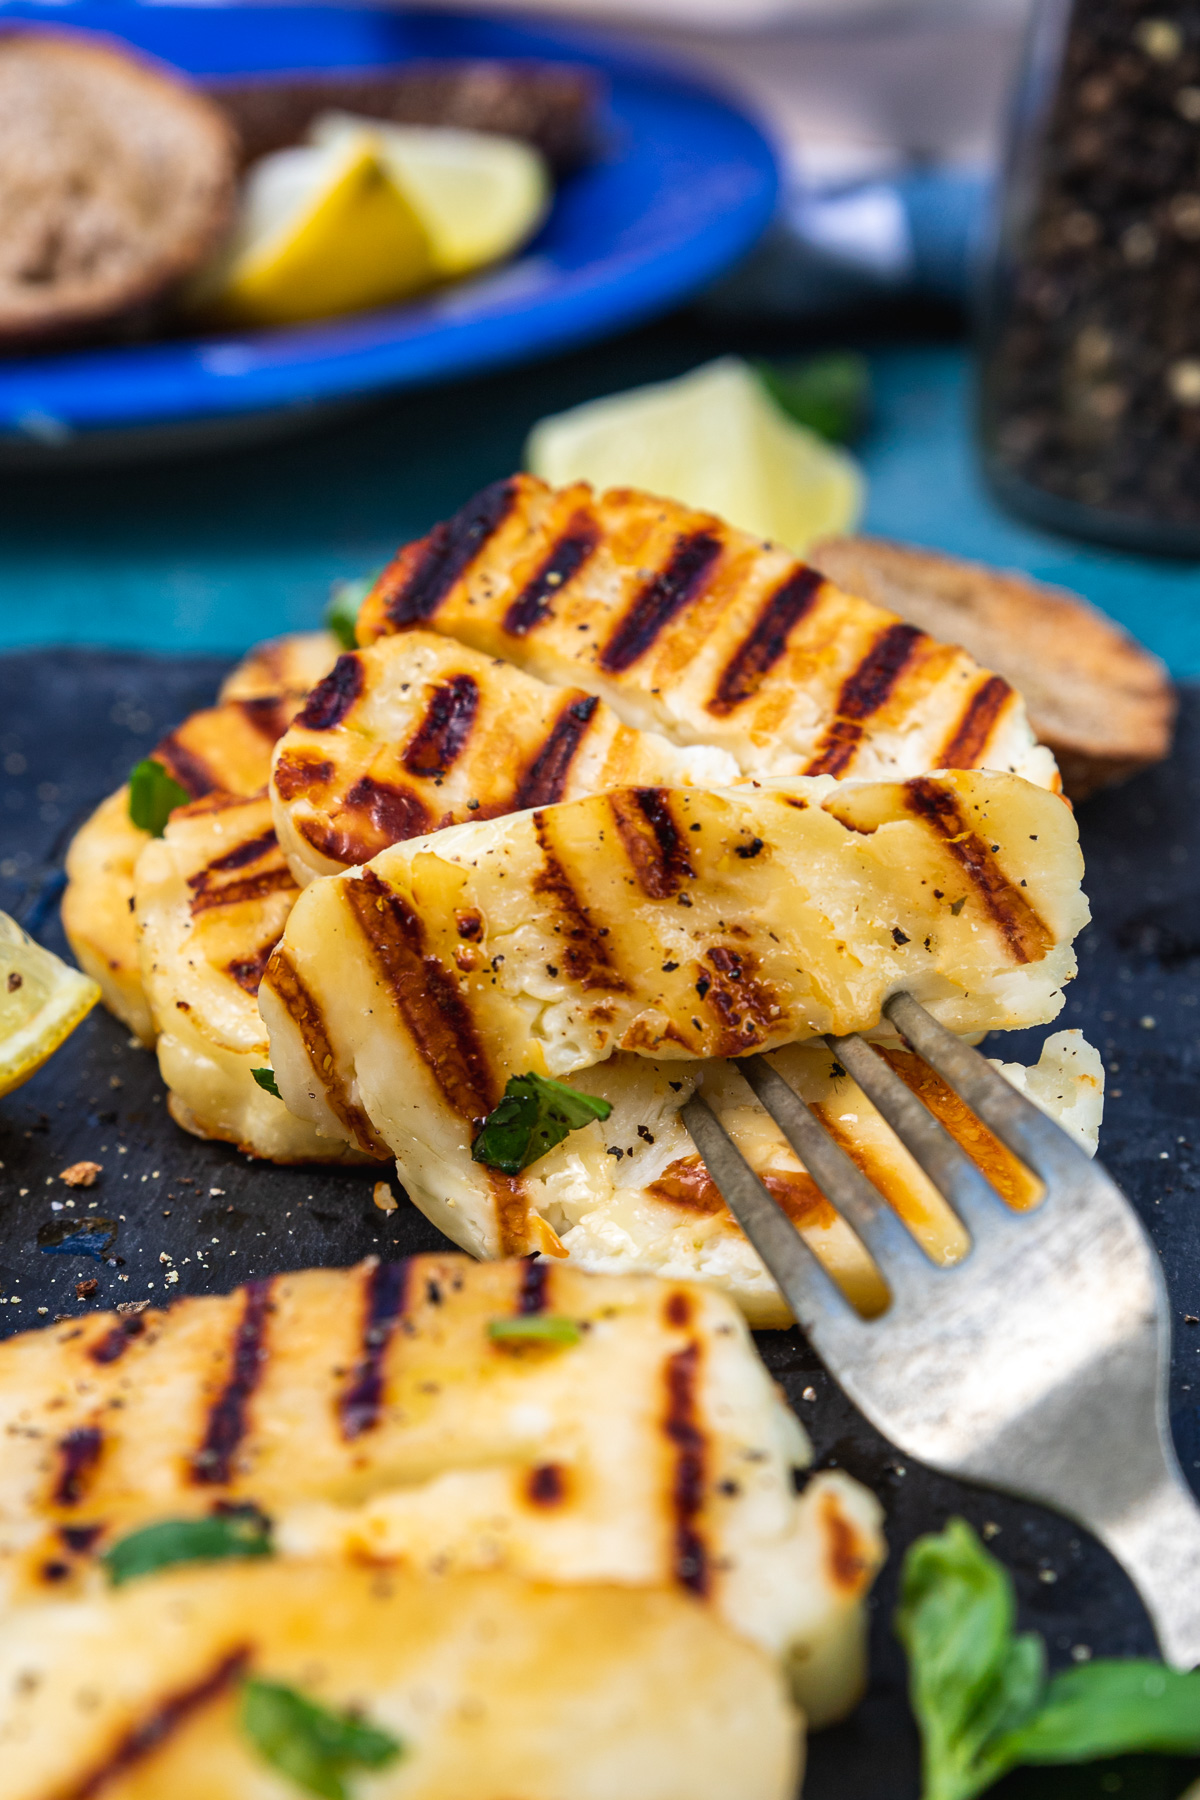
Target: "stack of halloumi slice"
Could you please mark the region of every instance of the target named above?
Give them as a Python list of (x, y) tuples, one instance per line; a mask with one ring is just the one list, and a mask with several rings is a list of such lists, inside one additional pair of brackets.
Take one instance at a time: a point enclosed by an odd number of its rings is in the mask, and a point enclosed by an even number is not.
[[(356, 1709), (405, 1746), (393, 1784), (374, 1776), (370, 1793), (426, 1800), (611, 1794), (620, 1785), (635, 1800), (691, 1795), (791, 1800), (802, 1733), (788, 1688), (814, 1724), (844, 1713), (862, 1689), (866, 1594), (882, 1555), (877, 1501), (837, 1469), (811, 1475), (806, 1437), (767, 1377), (735, 1308), (709, 1288), (516, 1262), (480, 1265), (449, 1255), (288, 1275), (137, 1316), (104, 1315), (15, 1338), (0, 1349), (0, 1706), (6, 1800), (98, 1792), (120, 1800), (156, 1794), (288, 1795), (239, 1726), (238, 1692), (247, 1678), (287, 1684), (321, 1706)], [(269, 1555), (211, 1565), (179, 1562), (110, 1590), (104, 1560), (150, 1527), (203, 1519), (252, 1520)]]

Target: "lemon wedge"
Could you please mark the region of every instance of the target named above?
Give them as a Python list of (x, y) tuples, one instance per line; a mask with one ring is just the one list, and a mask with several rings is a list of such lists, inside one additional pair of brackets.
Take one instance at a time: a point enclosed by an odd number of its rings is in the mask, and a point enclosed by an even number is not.
[(368, 131), (396, 186), (405, 194), (427, 233), (437, 271), (444, 278), (453, 278), (507, 257), (531, 236), (546, 214), (553, 190), (549, 170), (543, 155), (525, 142), (500, 135), (455, 128), (390, 125), (331, 111), (315, 121), (308, 135), (319, 146), (336, 146)]
[(581, 478), (601, 489), (617, 486), (642, 488), (716, 514), (733, 525), (801, 554), (820, 537), (851, 531), (860, 516), (865, 486), (855, 459), (789, 418), (772, 398), (754, 371), (738, 358), (726, 356), (677, 379), (628, 391), (546, 418), (535, 426), (526, 445), (526, 467), (556, 487)]
[(0, 1095), (6, 1094), (26, 1081), (43, 1065), (100, 999), (100, 986), (30, 939), (9, 915), (0, 912)]
[(340, 134), (334, 142), (280, 151), (259, 160), (248, 173), (236, 235), (220, 263), (208, 272), (192, 299), (224, 322), (257, 325), (285, 324), (395, 303), (438, 279), (429, 237), (417, 212), (380, 155), (374, 132), (362, 130)]

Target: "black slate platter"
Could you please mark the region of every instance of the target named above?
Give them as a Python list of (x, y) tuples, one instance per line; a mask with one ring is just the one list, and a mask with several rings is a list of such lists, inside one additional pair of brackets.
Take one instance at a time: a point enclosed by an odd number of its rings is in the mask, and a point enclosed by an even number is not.
[[(390, 1258), (442, 1246), (441, 1235), (408, 1205), (387, 1216), (372, 1205), (373, 1174), (277, 1169), (183, 1135), (169, 1120), (154, 1058), (98, 1009), (38, 1077), (0, 1103), (0, 1335), (129, 1301), (224, 1290), (251, 1276), (316, 1264), (347, 1264), (373, 1252)], [(1183, 1467), (1200, 1489), (1200, 1324), (1200, 1180), (1200, 895), (1200, 687), (1187, 692), (1173, 760), (1079, 810), (1095, 919), (1080, 942), (1080, 970), (1059, 1025), (1079, 1026), (1104, 1052), (1110, 1086), (1101, 1153), (1149, 1227), (1165, 1263), (1175, 1326), (1172, 1417)], [(1056, 1666), (1082, 1646), (1096, 1654), (1152, 1653), (1154, 1638), (1131, 1586), (1105, 1553), (1075, 1527), (1045, 1512), (939, 1478), (897, 1456), (844, 1400), (798, 1332), (760, 1334), (760, 1349), (812, 1435), (819, 1465), (838, 1464), (873, 1488), (885, 1503), (891, 1559), (875, 1593), (871, 1692), (850, 1722), (812, 1739), (806, 1800), (917, 1800), (917, 1744), (904, 1699), (904, 1665), (889, 1630), (899, 1561), (908, 1542), (958, 1511), (983, 1528), (1017, 1580), (1023, 1625), (1043, 1631)], [(52, 949), (65, 951), (58, 915), (62, 857), (73, 829), (174, 721), (211, 700), (224, 664), (55, 649), (0, 659), (0, 904)], [(1200, 1767), (1151, 1758), (1014, 1776), (994, 1791), (1010, 1800), (1174, 1799)], [(104, 1167), (95, 1189), (71, 1192), (56, 1179), (66, 1165), (85, 1157)], [(1042, 1032), (992, 1038), (989, 1053), (1035, 1060)], [(80, 1248), (47, 1247), (45, 1238), (98, 1219), (113, 1220), (116, 1236), (93, 1230)]]

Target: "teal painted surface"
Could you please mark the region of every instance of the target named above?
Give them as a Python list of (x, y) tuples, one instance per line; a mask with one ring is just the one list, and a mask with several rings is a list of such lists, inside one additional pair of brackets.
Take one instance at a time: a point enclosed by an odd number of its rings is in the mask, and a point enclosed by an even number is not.
[[(188, 459), (89, 472), (0, 475), (0, 646), (77, 642), (158, 650), (235, 651), (253, 639), (316, 622), (331, 579), (371, 569), (485, 482), (516, 466), (528, 427), (546, 411), (682, 370), (726, 347), (677, 321), (534, 369), (396, 398), (357, 416), (275, 444)], [(1023, 570), (1082, 592), (1134, 631), (1181, 675), (1200, 674), (1200, 565), (1138, 559), (1052, 537), (1009, 520), (982, 491), (970, 443), (967, 358), (956, 348), (881, 351), (873, 356), (876, 402), (872, 428), (860, 451), (870, 479), (869, 529)]]

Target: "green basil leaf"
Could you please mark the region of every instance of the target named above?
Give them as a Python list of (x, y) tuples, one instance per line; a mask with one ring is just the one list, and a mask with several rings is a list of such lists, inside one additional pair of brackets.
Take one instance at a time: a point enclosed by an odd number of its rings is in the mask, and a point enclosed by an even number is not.
[(865, 357), (852, 353), (829, 353), (797, 361), (756, 363), (756, 373), (777, 405), (790, 417), (831, 442), (847, 443), (859, 435), (865, 422), (870, 398), (870, 371)]
[(324, 615), (325, 625), (345, 650), (353, 650), (357, 647), (356, 630), (357, 618), (363, 602), (375, 583), (376, 576), (372, 574), (361, 578), (333, 582)]
[(178, 807), (188, 804), (192, 796), (168, 773), (163, 764), (150, 757), (138, 763), (129, 775), (129, 817), (134, 825), (156, 837), (162, 836), (171, 813)]
[(264, 1759), (306, 1792), (331, 1800), (349, 1800), (344, 1775), (354, 1766), (375, 1770), (386, 1766), (403, 1753), (403, 1744), (391, 1734), (369, 1725), (353, 1715), (333, 1713), (286, 1685), (251, 1678), (243, 1685), (240, 1718), (243, 1729)]
[(509, 1078), (502, 1099), (485, 1120), (472, 1145), (472, 1159), (513, 1176), (543, 1156), (573, 1131), (609, 1117), (613, 1108), (607, 1100), (582, 1093), (566, 1084), (531, 1073)]
[(1043, 1705), (1031, 1720), (1011, 1734), (1005, 1746), (1013, 1762), (1051, 1764), (1076, 1762), (1140, 1751), (1179, 1755), (1200, 1755), (1200, 1671), (1182, 1673), (1155, 1661), (1139, 1659), (1102, 1660), (1069, 1669), (1052, 1678)]
[(260, 1088), (277, 1098), (281, 1099), (273, 1070), (269, 1067), (260, 1067), (251, 1071), (254, 1080)]
[(101, 1558), (111, 1585), (116, 1586), (181, 1563), (265, 1556), (272, 1554), (271, 1523), (255, 1506), (238, 1506), (206, 1517), (160, 1521), (116, 1541)]
[(919, 1539), (907, 1553), (895, 1626), (910, 1660), (910, 1698), (922, 1733), (924, 1800), (969, 1800), (997, 1779), (1016, 1759), (1004, 1741), (1034, 1713), (1044, 1691), (1044, 1647), (1038, 1635), (1014, 1635), (1015, 1602), (1008, 1572), (986, 1551), (965, 1520), (953, 1519), (943, 1533)]
[(575, 1321), (563, 1316), (544, 1314), (519, 1315), (493, 1319), (488, 1326), (488, 1335), (495, 1342), (519, 1345), (528, 1344), (542, 1344), (567, 1347), (580, 1343), (583, 1333)]

